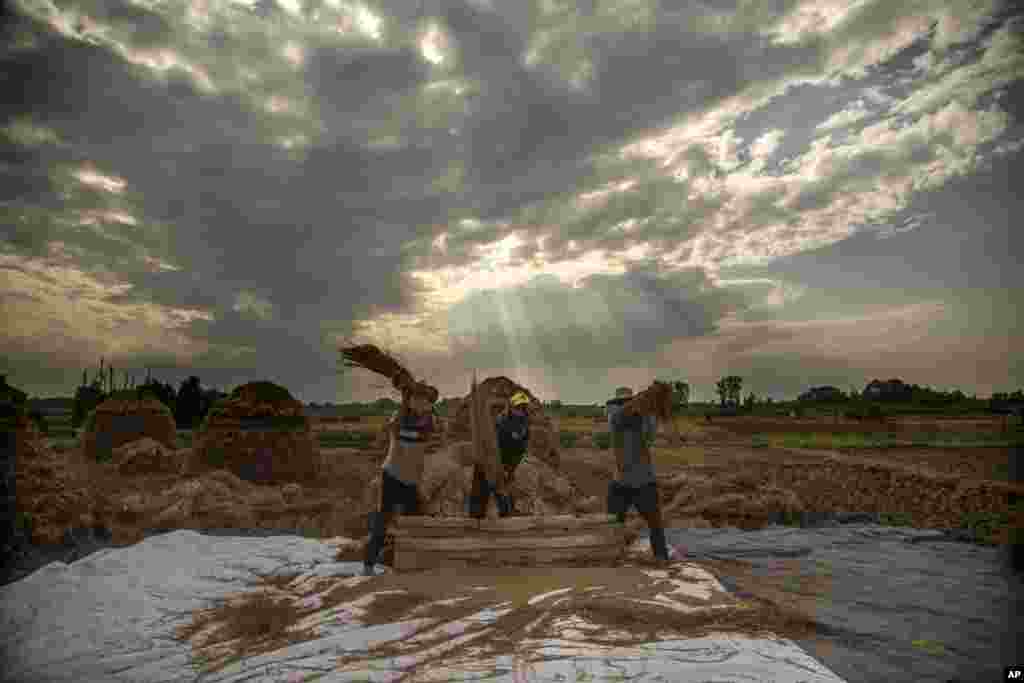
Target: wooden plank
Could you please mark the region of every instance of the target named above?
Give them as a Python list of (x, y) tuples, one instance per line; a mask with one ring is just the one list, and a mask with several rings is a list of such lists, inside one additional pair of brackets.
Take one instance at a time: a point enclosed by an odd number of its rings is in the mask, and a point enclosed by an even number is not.
[(582, 531), (607, 527), (613, 523), (615, 519), (614, 515), (600, 514), (593, 514), (584, 516), (564, 515), (500, 518), (496, 520), (482, 520), (480, 526), (481, 531), (496, 533), (504, 531), (525, 530), (557, 530), (561, 529)]
[(456, 528), (478, 530), (480, 521), (470, 517), (437, 517), (429, 516), (397, 515), (394, 525), (412, 531), (422, 529), (451, 529)]
[(614, 527), (610, 525), (598, 526), (588, 526), (584, 528), (553, 527), (549, 528), (523, 528), (514, 531), (504, 530), (491, 530), (457, 527), (424, 527), (412, 529), (396, 526), (390, 527), (389, 532), (394, 536), (408, 539), (427, 538), (480, 538), (485, 542), (492, 538), (515, 538), (519, 537), (546, 538), (593, 533), (600, 533), (605, 529)]
[(576, 517), (571, 515), (544, 517), (539, 516), (500, 518), (496, 520), (480, 520), (462, 517), (397, 516), (390, 530), (395, 536), (412, 537), (453, 537), (480, 534), (497, 537), (527, 534), (540, 537), (581, 533), (596, 532), (616, 526), (614, 516), (603, 514)]
[(498, 535), (503, 534), (516, 534), (530, 531), (536, 528), (538, 524), (535, 517), (519, 517), (501, 518), (494, 520), (485, 519), (480, 521), (479, 531), (483, 533), (494, 534)]
[(625, 543), (625, 534), (613, 530), (603, 533), (578, 534), (567, 536), (550, 536), (486, 537), (478, 536), (455, 538), (421, 538), (395, 537), (396, 549), (414, 548), (422, 550), (451, 552), (472, 551), (487, 549), (517, 549), (564, 548), (568, 549), (580, 547), (617, 545)]
[(597, 562), (617, 560), (625, 553), (625, 546), (611, 546), (600, 545), (572, 548), (513, 549), (448, 552), (403, 548), (395, 548), (395, 569), (401, 571), (410, 571), (440, 567), (477, 566), (545, 566), (574, 561), (585, 560)]
[[(607, 523), (615, 519), (615, 515), (604, 513), (592, 513), (582, 515), (570, 516), (574, 519), (579, 520), (582, 522), (587, 522), (599, 524)], [(551, 516), (543, 519), (555, 520), (564, 516)]]
[(393, 536), (411, 539), (420, 538), (454, 538), (476, 536), (480, 534), (480, 529), (452, 527), (448, 528), (442, 527), (430, 527), (414, 529), (403, 528), (396, 526), (388, 530)]
[(577, 516), (571, 515), (537, 516), (522, 516), (480, 520), (468, 517), (397, 516), (394, 525), (411, 531), (433, 529), (452, 529), (483, 530), (489, 533), (516, 532), (535, 529), (585, 529), (591, 527), (598, 528), (611, 524), (616, 518), (612, 515), (600, 513)]

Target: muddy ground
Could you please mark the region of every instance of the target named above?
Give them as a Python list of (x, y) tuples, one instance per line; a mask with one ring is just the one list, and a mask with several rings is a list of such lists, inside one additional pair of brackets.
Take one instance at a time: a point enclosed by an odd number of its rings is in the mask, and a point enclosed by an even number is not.
[[(742, 440), (746, 434), (781, 431), (857, 429), (933, 431), (958, 429), (960, 434), (1003, 429), (1001, 419), (940, 420), (906, 419), (870, 425), (851, 421), (743, 418), (680, 421), (686, 445), (679, 446), (665, 429), (653, 450), (666, 524), (670, 527), (735, 527), (754, 530), (782, 520), (791, 523), (802, 513), (860, 513), (900, 515), (903, 523), (926, 529), (963, 529), (968, 516), (1001, 519), (1004, 528), (988, 536), (990, 543), (1009, 542), (1009, 528), (1024, 526), (1009, 505), (1023, 492), (1020, 486), (1006, 483), (1007, 473), (1015, 470), (1013, 448), (958, 448), (815, 449), (757, 448)], [(378, 474), (384, 453), (377, 447), (320, 449), (328, 468), (317, 478), (302, 482), (300, 499), (292, 504), (256, 506), (254, 514), (205, 514), (184, 528), (251, 528), (288, 530), (311, 536), (365, 538), (370, 507), (366, 490)], [(122, 476), (113, 465), (87, 461), (76, 447), (60, 453), (61, 467), (69, 488), (80, 488), (100, 500), (120, 501), (133, 495), (142, 500), (155, 499), (198, 472)], [(585, 497), (593, 496), (604, 503), (611, 475), (612, 451), (591, 447), (562, 448), (560, 468)], [(117, 546), (135, 543), (155, 527), (119, 508), (102, 519), (67, 519), (68, 529), (103, 526)], [(355, 423), (317, 425), (334, 430), (371, 431), (379, 427), (379, 418)], [(585, 438), (605, 428), (591, 419)], [(577, 426), (563, 421), (562, 430)]]
[[(711, 425), (685, 424), (686, 444), (683, 448), (660, 439), (654, 453), (667, 526), (674, 527), (669, 542), (685, 544), (705, 568), (729, 581), (755, 609), (728, 613), (726, 622), (711, 625), (741, 631), (768, 629), (801, 640), (808, 650), (854, 681), (865, 665), (863, 652), (897, 651), (900, 657), (909, 657), (916, 646), (881, 648), (873, 641), (859, 650), (842, 638), (820, 644), (820, 625), (839, 631), (847, 614), (839, 613), (831, 622), (822, 605), (838, 601), (839, 576), (802, 575), (779, 548), (782, 538), (771, 542), (776, 553), (768, 573), (747, 558), (726, 558), (717, 546), (700, 553), (700, 544), (712, 544), (699, 526), (759, 529), (778, 519), (781, 503), (805, 513), (897, 513), (917, 528), (948, 529), (960, 526), (966, 514), (1002, 516), (1009, 522), (991, 542), (1009, 542), (1008, 529), (1024, 527), (1019, 514), (1010, 512), (1010, 499), (1024, 490), (1006, 483), (1005, 473), (1015, 471), (1013, 448), (792, 449), (750, 446), (750, 435), (773, 432), (844, 431), (827, 421), (787, 420), (761, 421), (739, 418), (734, 421), (715, 419)], [(379, 449), (338, 448), (320, 450), (330, 464), (328, 477), (302, 483), (301, 514), (256, 519), (259, 527), (314, 536), (341, 535), (356, 539), (365, 538), (368, 508), (365, 494), (383, 459)], [(63, 453), (67, 478), (98, 496), (118, 500), (134, 493), (144, 498), (161, 496), (184, 479), (181, 474), (150, 474), (143, 477), (120, 476), (114, 467), (86, 461), (76, 449)], [(561, 449), (560, 469), (585, 496), (605, 497), (610, 476), (612, 451), (585, 447)], [(56, 559), (69, 563), (100, 547), (137, 543), (141, 520), (123, 519), (123, 526), (112, 529), (115, 538), (94, 544), (40, 549), (22, 565), (21, 575)], [(906, 433), (945, 429), (968, 433), (1002, 428), (999, 420), (904, 420)], [(607, 625), (635, 625), (637, 614), (599, 613)], [(885, 674), (870, 680), (896, 680), (891, 673), (906, 663), (894, 655)], [(861, 426), (869, 431), (897, 432), (890, 424)], [(976, 658), (984, 649), (984, 643), (968, 653), (965, 644), (961, 659)], [(827, 648), (841, 649), (850, 651), (830, 663)], [(874, 590), (879, 593), (891, 578), (883, 571)], [(906, 629), (915, 638), (924, 638), (916, 621)], [(361, 560), (361, 551), (355, 544), (349, 556), (337, 559)], [(864, 585), (865, 576), (843, 580), (852, 586)], [(368, 423), (329, 427), (366, 430)], [(979, 627), (992, 635), (997, 624), (987, 623)], [(385, 582), (409, 581), (410, 577), (391, 576)], [(922, 607), (923, 624), (934, 615)], [(639, 557), (634, 564), (645, 567), (648, 557)], [(644, 615), (650, 625), (659, 623), (654, 615)], [(861, 554), (848, 564), (863, 566)], [(948, 567), (950, 558), (930, 560)], [(603, 426), (592, 422), (591, 434)], [(851, 605), (865, 598), (854, 594)], [(333, 522), (327, 527), (328, 510)]]

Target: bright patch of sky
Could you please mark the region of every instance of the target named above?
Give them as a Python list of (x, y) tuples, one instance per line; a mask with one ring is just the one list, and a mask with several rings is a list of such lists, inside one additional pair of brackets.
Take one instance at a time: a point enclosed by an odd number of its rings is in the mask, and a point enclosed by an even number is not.
[(82, 183), (112, 193), (122, 193), (127, 183), (124, 179), (106, 175), (90, 168), (84, 168), (74, 173), (74, 176)]
[(442, 65), (448, 58), (449, 45), (446, 36), (439, 26), (432, 23), (424, 33), (423, 37), (420, 42), (420, 50), (426, 60), (435, 65)]

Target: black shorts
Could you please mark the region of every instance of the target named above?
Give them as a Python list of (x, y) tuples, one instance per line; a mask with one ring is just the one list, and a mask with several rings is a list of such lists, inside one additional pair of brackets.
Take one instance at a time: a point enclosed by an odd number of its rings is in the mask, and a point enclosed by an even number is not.
[(404, 483), (386, 471), (382, 470), (381, 513), (399, 512), (398, 507), (403, 515), (418, 515), (420, 506), (417, 486)]
[(608, 494), (608, 514), (616, 515), (622, 518), (631, 507), (635, 506), (638, 512), (646, 518), (654, 518), (660, 522), (660, 509), (657, 486), (655, 482), (639, 487), (631, 487), (617, 481), (613, 481), (609, 483)]

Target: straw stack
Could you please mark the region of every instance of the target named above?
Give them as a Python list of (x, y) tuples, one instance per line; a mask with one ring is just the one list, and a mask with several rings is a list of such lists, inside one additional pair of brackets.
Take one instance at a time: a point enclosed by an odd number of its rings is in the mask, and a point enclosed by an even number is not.
[(381, 375), (387, 378), (391, 381), (394, 388), (402, 392), (403, 396), (409, 393), (424, 395), (430, 397), (432, 402), (437, 400), (438, 393), (437, 389), (424, 383), (415, 381), (413, 375), (394, 357), (372, 344), (343, 347), (341, 351), (345, 366), (365, 369)]
[(653, 415), (666, 420), (671, 419), (673, 399), (671, 386), (667, 383), (655, 381), (651, 386), (639, 393), (624, 405), (624, 409), (628, 412), (641, 415)]
[(475, 459), (488, 481), (497, 483), (499, 491), (503, 493), (504, 483), (503, 471), (501, 467), (494, 422), (487, 409), (484, 393), (479, 389), (474, 371), (470, 395), (470, 419), (472, 439)]

